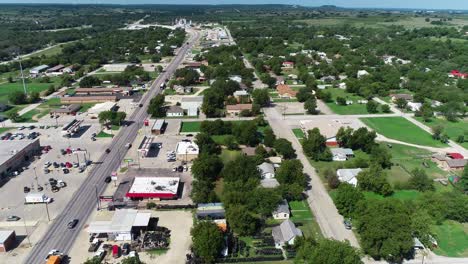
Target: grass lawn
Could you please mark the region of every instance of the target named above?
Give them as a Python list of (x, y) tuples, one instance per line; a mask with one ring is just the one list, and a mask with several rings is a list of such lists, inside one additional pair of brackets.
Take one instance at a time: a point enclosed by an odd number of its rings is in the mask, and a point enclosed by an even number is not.
[(293, 201), (289, 202), (292, 217), (290, 218), (293, 222), (302, 223), (302, 226), (299, 226), (305, 237), (323, 238), (320, 229), (306, 201), (302, 200), (303, 201)]
[(201, 122), (196, 121), (194, 122), (182, 122), (181, 128), (180, 132), (185, 133), (191, 133), (200, 132), (200, 130)]
[(239, 150), (231, 150), (223, 149), (220, 155), (220, 157), (224, 164), (226, 164), (231, 161), (232, 161), (237, 158), (237, 157), (241, 155), (241, 151)]
[[(407, 201), (413, 200), (418, 198), (422, 193), (415, 190), (396, 190), (392, 195), (387, 198), (395, 198), (400, 200)], [(373, 192), (364, 192), (364, 194), (365, 198), (370, 199), (384, 199), (386, 198), (381, 195), (377, 194)]]
[(430, 134), (415, 125), (409, 121), (402, 117), (379, 117), (377, 118), (360, 118), (366, 125), (373, 129), (378, 133), (388, 138), (414, 144), (435, 147), (446, 147), (446, 144), (441, 143), (440, 141), (434, 140)]
[[(366, 104), (358, 104), (357, 100), (362, 100), (365, 99), (359, 96), (348, 93), (342, 89), (333, 88), (324, 90), (331, 93), (333, 101), (325, 104), (335, 113), (342, 115), (366, 114), (369, 114), (366, 107)], [(352, 100), (354, 104), (345, 106), (341, 105), (336, 104), (336, 97), (342, 97), (348, 100)]]
[(468, 124), (467, 120), (460, 120), (456, 122), (452, 122), (448, 121), (444, 118), (434, 118), (429, 122), (424, 122), (422, 118), (420, 117), (416, 117), (416, 119), (427, 126), (431, 127), (440, 126), (444, 127), (444, 132), (448, 135), (450, 139), (456, 141), (458, 136), (463, 135), (465, 135), (465, 142), (460, 144), (461, 145), (466, 149), (468, 149)]
[(34, 117), (41, 114), (41, 111), (37, 109), (33, 109), (20, 116), (16, 122), (17, 123), (24, 123), (37, 122), (37, 120), (32, 118)]
[(0, 130), (0, 134), (2, 134), (14, 128), (8, 127), (1, 127)]
[(111, 134), (106, 133), (102, 131), (100, 132), (95, 136), (98, 138), (111, 138), (114, 136)]
[(213, 135), (212, 138), (215, 142), (215, 143), (220, 145), (224, 145), (225, 139), (225, 138), (230, 135)]
[(299, 139), (303, 139), (305, 136), (305, 135), (302, 129), (298, 128), (294, 128), (296, 129), (292, 129), (293, 132), (295, 136)]
[(439, 247), (433, 250), (436, 254), (441, 255), (452, 257), (468, 257), (468, 223), (463, 224), (458, 222), (452, 221), (444, 221), (442, 225), (437, 225), (432, 227), (432, 231), (434, 232)]
[[(21, 80), (18, 81), (13, 83), (6, 83), (0, 84), (0, 102), (4, 103), (8, 103), (8, 95), (14, 91), (18, 91), (22, 92), (24, 91), (23, 86)], [(28, 93), (35, 92), (39, 92), (39, 93), (48, 89), (50, 85), (58, 85), (58, 84), (60, 80), (59, 78), (51, 78), (51, 82), (49, 83), (40, 83), (38, 79), (35, 79), (31, 81), (26, 83), (26, 88)]]
[(97, 104), (95, 103), (84, 103), (80, 105), (82, 106), (81, 107), (79, 111), (83, 113), (86, 112), (95, 105)]
[(164, 91), (164, 95), (175, 95), (176, 93), (177, 92), (173, 89), (165, 89)]

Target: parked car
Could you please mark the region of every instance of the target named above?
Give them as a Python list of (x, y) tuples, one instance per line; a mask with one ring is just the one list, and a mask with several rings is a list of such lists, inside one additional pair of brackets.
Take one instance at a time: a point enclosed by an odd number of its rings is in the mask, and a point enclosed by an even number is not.
[(352, 226), (351, 219), (345, 219), (344, 222), (345, 228), (349, 230), (353, 229), (352, 228)]
[(72, 229), (77, 225), (79, 220), (77, 219), (73, 219), (73, 220), (69, 222), (67, 226), (69, 228), (67, 229)]
[(111, 176), (107, 176), (104, 181), (106, 182), (104, 183), (110, 183), (112, 179)]
[(24, 189), (24, 193), (29, 193), (31, 189), (29, 187), (25, 186)]
[(44, 174), (46, 174), (50, 173), (50, 170), (48, 168), (44, 168)]
[(126, 255), (125, 256), (129, 254), (131, 250), (130, 244), (128, 243), (124, 243), (122, 246), (122, 255)]
[(62, 169), (64, 174), (67, 174), (71, 171), (67, 168), (64, 168)]
[(56, 185), (51, 185), (51, 191), (54, 193), (59, 191), (61, 189)]
[(12, 215), (11, 215), (7, 217), (6, 221), (17, 221), (21, 219), (20, 217)]
[(53, 164), (49, 161), (48, 161), (44, 164), (44, 168), (47, 168), (51, 166)]
[(60, 164), (56, 162), (53, 162), (53, 167), (55, 168), (59, 168), (60, 166)]

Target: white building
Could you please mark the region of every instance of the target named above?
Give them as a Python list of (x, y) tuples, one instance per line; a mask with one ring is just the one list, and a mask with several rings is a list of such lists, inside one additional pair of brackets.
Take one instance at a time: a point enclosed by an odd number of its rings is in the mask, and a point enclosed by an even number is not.
[(333, 157), (333, 161), (346, 161), (349, 157), (353, 157), (354, 155), (353, 150), (348, 148), (331, 148), (331, 150)]
[(414, 111), (419, 111), (422, 106), (422, 104), (417, 102), (409, 102), (408, 101), (407, 106), (411, 111), (416, 112)]
[(98, 116), (101, 112), (108, 111), (114, 111), (116, 108), (117, 104), (114, 102), (102, 102), (104, 103), (99, 103), (90, 108), (87, 112), (87, 115), (91, 118), (98, 118)]
[(278, 206), (273, 212), (272, 214), (274, 219), (277, 220), (285, 220), (290, 218), (290, 212), (288, 204), (286, 200), (282, 200), (282, 201)]
[(360, 78), (365, 77), (363, 76), (370, 75), (368, 74), (370, 73), (365, 70), (359, 70), (357, 73), (357, 77)]
[(181, 100), (181, 107), (187, 112), (187, 116), (198, 116), (198, 112), (203, 102), (203, 96), (191, 96), (187, 97), (183, 97)]
[(197, 144), (191, 141), (182, 141), (178, 143), (177, 142), (176, 151), (175, 149), (177, 161), (178, 160), (185, 161), (191, 161), (197, 158), (199, 154), (199, 148)]
[(273, 164), (265, 162), (264, 162), (258, 166), (257, 167), (260, 173), (261, 173), (262, 179), (271, 179), (275, 177), (275, 169), (273, 165)]
[(128, 66), (132, 66), (136, 64), (128, 63), (122, 63), (120, 64), (107, 64), (103, 65), (103, 69), (106, 71), (111, 72), (121, 72), (125, 71), (125, 70)]
[(345, 182), (352, 185), (356, 187), (357, 185), (357, 175), (363, 170), (360, 168), (356, 168), (354, 169), (338, 169), (336, 173), (340, 182)]
[(294, 245), (295, 240), (297, 236), (302, 236), (302, 231), (294, 226), (294, 224), (290, 219), (283, 221), (280, 225), (272, 228), (272, 235), (275, 242), (275, 247), (277, 248), (281, 248), (287, 244), (290, 245)]
[(126, 193), (126, 197), (132, 199), (176, 199), (179, 185), (180, 181), (180, 177), (153, 177), (155, 176), (143, 177), (139, 176), (134, 178), (132, 185), (128, 192)]
[(242, 81), (242, 77), (239, 75), (231, 75), (230, 77), (229, 75), (229, 80), (236, 81), (234, 82), (241, 83)]

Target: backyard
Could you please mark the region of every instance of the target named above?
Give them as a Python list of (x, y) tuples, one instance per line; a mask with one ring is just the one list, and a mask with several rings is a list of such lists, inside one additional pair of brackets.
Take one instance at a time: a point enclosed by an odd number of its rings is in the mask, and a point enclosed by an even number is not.
[(402, 117), (380, 117), (376, 118), (360, 118), (365, 124), (378, 133), (388, 138), (418, 145), (434, 147), (443, 147), (447, 146), (439, 141), (433, 139), (431, 135), (409, 121)]
[(302, 200), (303, 201), (290, 201), (289, 204), (291, 211), (292, 218), (290, 218), (294, 223), (298, 224), (299, 230), (300, 228), (305, 237), (321, 238), (323, 237), (317, 222), (316, 222), (312, 213), (306, 201)]

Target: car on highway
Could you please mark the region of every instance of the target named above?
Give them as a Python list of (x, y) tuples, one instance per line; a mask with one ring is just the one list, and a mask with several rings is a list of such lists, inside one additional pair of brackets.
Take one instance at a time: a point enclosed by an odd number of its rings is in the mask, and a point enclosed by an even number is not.
[(74, 219), (70, 221), (67, 225), (68, 229), (72, 229), (77, 225), (79, 220), (78, 219)]
[(108, 147), (105, 151), (107, 154), (110, 153), (110, 149)]
[(130, 143), (128, 143), (124, 146), (128, 149), (132, 147), (132, 144)]
[(104, 183), (110, 183), (112, 179), (111, 176), (107, 176), (104, 181), (106, 182)]
[(7, 217), (6, 221), (10, 222), (17, 221), (21, 219), (20, 217), (13, 215), (11, 215)]

